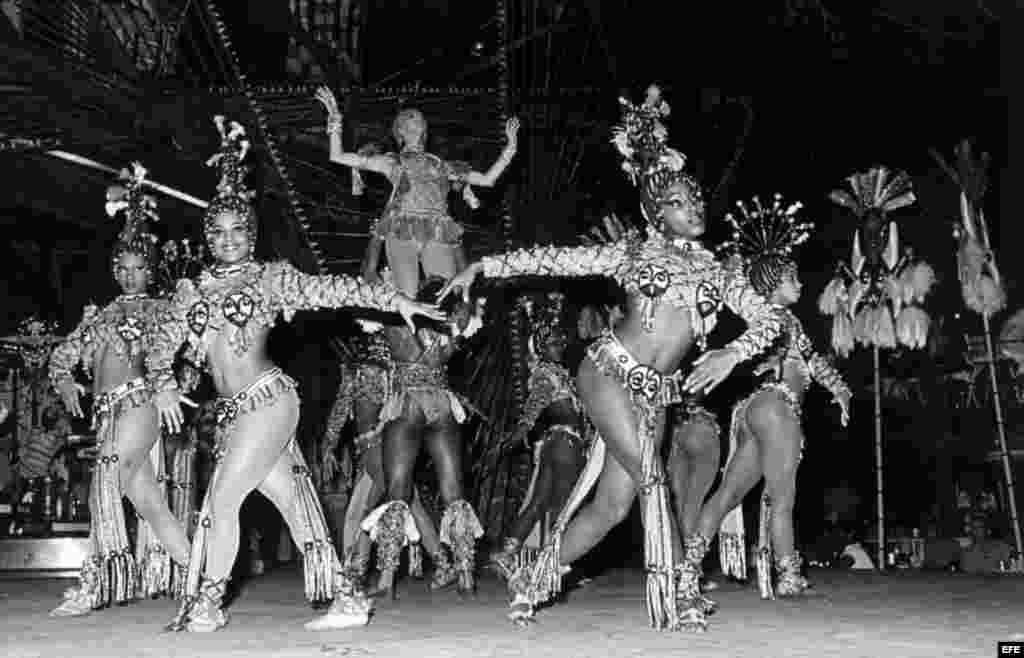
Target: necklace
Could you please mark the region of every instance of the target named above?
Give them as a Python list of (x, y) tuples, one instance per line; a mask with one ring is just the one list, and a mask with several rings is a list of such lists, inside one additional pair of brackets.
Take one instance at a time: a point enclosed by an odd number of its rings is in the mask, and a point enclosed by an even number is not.
[(217, 264), (209, 269), (210, 274), (216, 278), (223, 278), (243, 272), (247, 269), (251, 261), (247, 257), (244, 261), (229, 265)]
[(117, 302), (134, 302), (143, 300), (149, 297), (147, 293), (132, 293), (130, 294), (123, 294), (118, 296), (115, 300)]

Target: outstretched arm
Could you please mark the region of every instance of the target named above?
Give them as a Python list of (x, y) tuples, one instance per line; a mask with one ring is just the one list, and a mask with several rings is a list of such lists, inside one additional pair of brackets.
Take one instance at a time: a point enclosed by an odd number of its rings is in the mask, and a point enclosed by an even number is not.
[(736, 350), (742, 362), (760, 354), (769, 348), (782, 333), (785, 325), (785, 310), (768, 302), (753, 289), (745, 275), (735, 270), (727, 274), (723, 283), (722, 298), (724, 304), (743, 319), (747, 325), (747, 330), (737, 338), (726, 345), (726, 349)]
[(196, 291), (191, 281), (185, 280), (179, 283), (173, 299), (156, 310), (156, 319), (151, 328), (153, 333), (145, 360), (147, 382), (153, 392), (158, 394), (167, 391), (178, 391), (179, 385), (173, 373), (173, 365), (177, 352), (188, 336), (187, 312), (196, 296)]
[(482, 257), (479, 264), (481, 272), (486, 278), (509, 278), (517, 276), (530, 275), (553, 277), (613, 276), (627, 263), (628, 245), (624, 241), (612, 244), (571, 247), (539, 246), (517, 250), (498, 255)]
[(328, 87), (320, 87), (314, 96), (324, 107), (328, 115), (326, 131), (329, 139), (330, 159), (333, 162), (358, 169), (372, 171), (386, 175), (390, 175), (393, 159), (385, 155), (366, 156), (355, 153), (344, 153), (341, 138), (343, 118), (334, 95)]
[(524, 406), (522, 415), (517, 423), (518, 431), (524, 434), (530, 430), (536, 423), (540, 416), (552, 403), (557, 389), (551, 377), (545, 373), (536, 370), (531, 376), (529, 384), (529, 394)]
[(491, 167), (484, 173), (470, 171), (465, 178), (465, 182), (472, 186), (483, 187), (492, 187), (507, 168), (516, 154), (517, 146), (517, 136), (520, 124), (517, 118), (507, 120), (506, 128), (507, 143), (501, 154)]

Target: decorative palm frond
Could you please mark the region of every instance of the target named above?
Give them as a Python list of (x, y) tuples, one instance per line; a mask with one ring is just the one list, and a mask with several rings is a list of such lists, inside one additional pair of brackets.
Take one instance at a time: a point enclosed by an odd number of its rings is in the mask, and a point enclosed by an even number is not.
[(840, 189), (831, 191), (829, 198), (835, 203), (852, 210), (859, 219), (871, 211), (880, 211), (886, 213), (911, 205), (917, 200), (913, 191), (911, 177), (904, 171), (900, 171), (890, 178), (891, 171), (884, 166), (876, 165), (867, 171), (851, 174), (846, 180), (850, 186), (849, 190)]

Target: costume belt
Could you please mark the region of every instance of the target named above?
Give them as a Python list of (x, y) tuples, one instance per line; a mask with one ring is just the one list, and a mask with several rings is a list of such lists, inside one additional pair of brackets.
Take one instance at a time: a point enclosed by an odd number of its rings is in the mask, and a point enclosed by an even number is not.
[(681, 373), (677, 371), (670, 374), (664, 374), (652, 367), (639, 362), (610, 330), (606, 330), (587, 349), (587, 355), (603, 373), (615, 376), (635, 398), (640, 398), (655, 406), (666, 406), (677, 403), (683, 400), (681, 381)]
[(148, 402), (152, 392), (146, 384), (144, 377), (137, 377), (95, 397), (93, 404), (93, 417), (92, 426), (95, 430), (99, 425), (116, 412), (117, 406), (127, 398), (134, 396), (139, 396), (138, 403)]
[(397, 391), (418, 388), (434, 388), (447, 390), (448, 386), (447, 374), (444, 366), (434, 366), (420, 363), (396, 361), (393, 366), (393, 385)]
[(240, 391), (231, 396), (225, 397), (218, 397), (215, 402), (215, 414), (217, 426), (223, 429), (235, 421), (242, 410), (242, 405), (262, 389), (278, 380), (282, 380), (291, 388), (295, 388), (295, 382), (283, 372), (280, 367), (273, 367), (263, 373), (253, 382)]

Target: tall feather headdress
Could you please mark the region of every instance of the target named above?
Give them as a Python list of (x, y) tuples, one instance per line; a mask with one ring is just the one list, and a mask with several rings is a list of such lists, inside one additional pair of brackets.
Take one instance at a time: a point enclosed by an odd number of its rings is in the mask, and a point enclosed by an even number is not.
[(213, 218), (224, 212), (233, 212), (245, 221), (248, 227), (251, 245), (255, 244), (256, 222), (255, 213), (251, 204), (255, 193), (246, 186), (245, 179), (249, 172), (249, 167), (244, 161), (250, 150), (251, 144), (242, 125), (235, 121), (228, 122), (224, 116), (218, 115), (212, 118), (221, 136), (220, 149), (205, 162), (207, 166), (219, 168), (220, 177), (216, 188), (217, 192), (206, 211), (204, 226), (209, 238)]
[(133, 162), (130, 168), (122, 169), (119, 176), (121, 183), (107, 188), (105, 210), (109, 217), (113, 218), (120, 215), (124, 222), (118, 237), (118, 245), (113, 255), (115, 259), (125, 252), (137, 253), (145, 257), (150, 264), (154, 264), (157, 254), (156, 245), (159, 239), (151, 232), (151, 224), (159, 221), (156, 198), (144, 191), (144, 184), (148, 171), (140, 162)]

